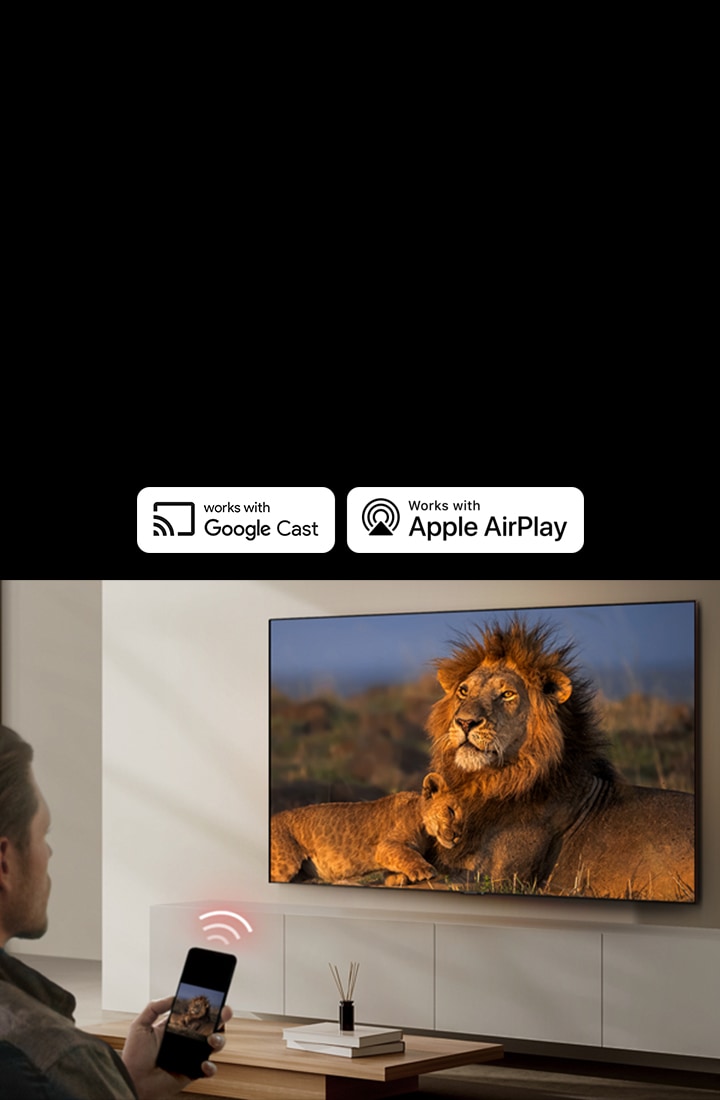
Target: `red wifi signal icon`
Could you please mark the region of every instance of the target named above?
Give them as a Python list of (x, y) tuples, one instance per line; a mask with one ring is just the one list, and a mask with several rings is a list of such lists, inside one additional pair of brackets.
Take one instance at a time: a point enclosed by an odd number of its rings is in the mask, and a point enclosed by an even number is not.
[[(249, 922), (240, 914), (230, 910), (213, 910), (198, 916), (199, 921), (211, 921), (203, 926), (203, 930), (206, 934), (207, 942), (216, 941), (228, 945), (234, 940), (241, 940), (241, 933), (236, 925), (238, 924), (247, 932), (252, 933), (253, 929)], [(228, 918), (234, 923), (228, 923), (224, 921), (213, 921), (213, 918)]]

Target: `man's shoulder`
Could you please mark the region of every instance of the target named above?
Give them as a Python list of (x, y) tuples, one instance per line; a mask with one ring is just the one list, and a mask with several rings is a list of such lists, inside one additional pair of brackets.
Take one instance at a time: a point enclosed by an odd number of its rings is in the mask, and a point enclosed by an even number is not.
[(9, 986), (25, 993), (35, 1000), (71, 1020), (77, 1001), (73, 995), (22, 961), (0, 949), (0, 987)]
[[(56, 1035), (59, 1041), (67, 1043), (72, 1042), (78, 1029), (72, 1020), (47, 1004), (40, 1001), (29, 992), (4, 980), (0, 980), (0, 1039), (17, 1042), (18, 1037), (35, 1033), (50, 1039)], [(17, 1045), (25, 1046), (22, 1042)]]
[(47, 1075), (55, 1084), (63, 1086), (74, 1096), (96, 1099), (102, 1097), (126, 1097), (130, 1100), (135, 1094), (124, 1066), (114, 1051), (100, 1039), (77, 1028), (72, 1020), (37, 1000), (29, 993), (0, 979), (0, 1040), (6, 1040), (22, 1052), (39, 1071)]

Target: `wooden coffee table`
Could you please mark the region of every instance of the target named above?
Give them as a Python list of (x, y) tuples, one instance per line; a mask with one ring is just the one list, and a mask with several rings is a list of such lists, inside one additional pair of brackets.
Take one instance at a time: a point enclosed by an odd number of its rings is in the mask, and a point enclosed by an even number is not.
[[(288, 1049), (282, 1037), (283, 1022), (233, 1018), (227, 1026), (225, 1048), (212, 1057), (219, 1069), (215, 1077), (194, 1082), (184, 1091), (195, 1096), (244, 1100), (361, 1100), (380, 1100), (417, 1091), (419, 1075), (463, 1065), (501, 1059), (504, 1048), (498, 1044), (463, 1041), (426, 1036), (404, 1035), (406, 1048), (403, 1053), (355, 1058), (349, 1058)], [(130, 1020), (95, 1025), (83, 1029), (101, 1037), (116, 1049), (122, 1049)]]

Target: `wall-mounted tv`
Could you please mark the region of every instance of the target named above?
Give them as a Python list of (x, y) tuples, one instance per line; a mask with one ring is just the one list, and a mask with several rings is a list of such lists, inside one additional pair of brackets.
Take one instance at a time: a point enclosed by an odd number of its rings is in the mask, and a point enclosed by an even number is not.
[(466, 895), (545, 896), (691, 904), (697, 899), (697, 738), (696, 717), (698, 608), (695, 600), (558, 607), (376, 614), (274, 619), (269, 624), (270, 694), (269, 881), (389, 889), (448, 891)]

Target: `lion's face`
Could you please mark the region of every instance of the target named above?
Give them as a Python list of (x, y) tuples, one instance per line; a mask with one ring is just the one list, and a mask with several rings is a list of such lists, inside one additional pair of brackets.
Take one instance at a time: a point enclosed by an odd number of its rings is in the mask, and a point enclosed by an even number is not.
[(204, 1016), (210, 1012), (210, 1004), (208, 1000), (205, 996), (196, 996), (189, 1002), (186, 1017), (199, 1018)]
[(447, 751), (451, 753), (455, 763), (462, 771), (471, 772), (488, 767), (500, 767), (516, 757), (526, 738), (529, 707), (528, 690), (521, 676), (508, 668), (491, 666), (476, 669), (460, 682), (454, 690), (453, 705), (447, 732)]
[(449, 657), (436, 662), (439, 681), (446, 694), (432, 706), (427, 727), (433, 744), (432, 767), (443, 774), (452, 788), (468, 782), (481, 789), (484, 797), (520, 797), (559, 766), (565, 751), (565, 735), (559, 711), (574, 693), (571, 677), (561, 668), (561, 653), (542, 650), (542, 636), (516, 626), (507, 631), (488, 632), (483, 641), (461, 646)]
[(422, 806), (423, 823), (428, 835), (433, 836), (443, 847), (452, 848), (457, 844), (462, 834), (463, 822), (462, 803), (449, 789), (443, 777), (437, 773), (430, 773), (423, 779)]

